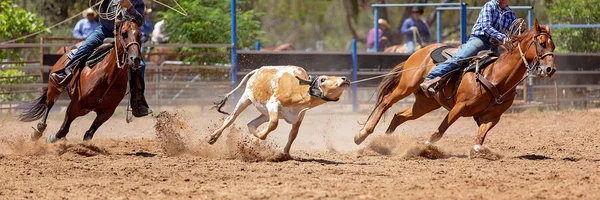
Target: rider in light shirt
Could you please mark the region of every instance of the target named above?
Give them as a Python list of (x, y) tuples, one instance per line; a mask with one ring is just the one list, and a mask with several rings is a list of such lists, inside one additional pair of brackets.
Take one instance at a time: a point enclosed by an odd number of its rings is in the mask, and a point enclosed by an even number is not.
[[(482, 50), (497, 50), (498, 46), (493, 44), (495, 43), (501, 45), (507, 42), (510, 39), (502, 32), (507, 32), (511, 24), (516, 18), (516, 16), (508, 6), (510, 0), (491, 0), (485, 4), (479, 14), (478, 18), (473, 27), (471, 36), (467, 42), (459, 51), (457, 55), (440, 64), (431, 71), (427, 76), (424, 82), (420, 85), (424, 92), (428, 92), (435, 93), (435, 91), (431, 86), (439, 81), (441, 76), (459, 67), (461, 65), (456, 61), (475, 55)], [(494, 40), (498, 42), (491, 42)]]

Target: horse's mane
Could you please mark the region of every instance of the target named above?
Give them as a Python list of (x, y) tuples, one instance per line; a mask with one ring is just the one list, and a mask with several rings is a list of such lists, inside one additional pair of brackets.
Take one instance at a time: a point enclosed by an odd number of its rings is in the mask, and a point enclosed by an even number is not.
[(518, 32), (508, 33), (507, 36), (508, 36), (510, 40), (512, 45), (507, 46), (507, 51), (502, 54), (504, 55), (509, 54), (513, 52), (513, 51), (516, 47), (516, 43), (522, 42), (524, 40), (531, 38), (539, 31), (540, 34), (545, 34), (549, 37), (551, 38), (550, 33), (545, 28), (541, 28), (537, 23), (531, 27), (532, 28), (528, 30), (521, 33), (520, 31)]

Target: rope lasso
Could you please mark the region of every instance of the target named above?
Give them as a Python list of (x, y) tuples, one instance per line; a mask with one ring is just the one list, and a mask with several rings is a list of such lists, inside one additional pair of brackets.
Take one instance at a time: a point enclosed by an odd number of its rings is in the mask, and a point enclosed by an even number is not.
[[(18, 38), (2, 42), (1, 44), (6, 44), (11, 43), (24, 39), (37, 35), (45, 31), (46, 30), (40, 30), (42, 31), (35, 32)], [(51, 29), (58, 26), (63, 24), (79, 16), (85, 12), (85, 10), (82, 11), (66, 19), (51, 26), (47, 27), (47, 29)], [(100, 4), (100, 2), (97, 3), (89, 7), (95, 6)]]
[[(406, 71), (410, 71), (427, 67), (432, 66), (436, 66), (442, 63), (436, 63), (432, 64), (422, 65), (421, 66), (413, 68), (388, 73), (376, 76), (358, 80), (351, 82), (351, 84), (354, 84), (367, 81), (372, 80), (379, 78), (385, 77), (385, 76), (398, 74)], [(459, 62), (472, 59), (473, 58), (478, 57), (476, 56), (472, 56), (452, 61), (453, 62)]]

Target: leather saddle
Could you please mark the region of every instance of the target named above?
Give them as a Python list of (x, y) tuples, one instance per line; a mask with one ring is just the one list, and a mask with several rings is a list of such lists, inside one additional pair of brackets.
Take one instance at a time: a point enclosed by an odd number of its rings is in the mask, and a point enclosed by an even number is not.
[[(103, 40), (103, 44), (96, 48), (90, 53), (83, 57), (87, 57), (87, 61), (84, 63), (90, 68), (94, 66), (102, 60), (114, 47), (114, 43), (115, 39), (113, 38), (106, 38)], [(71, 48), (71, 51), (67, 54), (67, 58), (72, 59), (74, 55), (77, 51), (79, 47), (75, 46)]]
[[(469, 59), (459, 62), (460, 67), (458, 68), (463, 70), (463, 72), (474, 71), (478, 72), (482, 69), (486, 67), (490, 64), (494, 62), (497, 58), (492, 51), (488, 50), (483, 50), (479, 52), (474, 56)], [(442, 63), (451, 58), (457, 55), (458, 51), (462, 48), (462, 45), (458, 47), (448, 46), (442, 46), (434, 50), (430, 54), (430, 56), (436, 64)], [(457, 71), (458, 70), (453, 70), (447, 74), (449, 74)]]

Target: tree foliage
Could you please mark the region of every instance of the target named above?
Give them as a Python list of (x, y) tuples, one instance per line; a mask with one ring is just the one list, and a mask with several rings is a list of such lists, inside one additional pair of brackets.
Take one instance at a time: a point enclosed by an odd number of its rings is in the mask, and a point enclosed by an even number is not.
[[(13, 4), (11, 0), (7, 1), (0, 2), (0, 41), (4, 41), (20, 37), (27, 34), (36, 32), (40, 31), (49, 32), (49, 30), (45, 28), (43, 20), (37, 17), (36, 13), (29, 12), (21, 8), (20, 8), (15, 4)], [(19, 49), (12, 49), (14, 50), (0, 51), (0, 60), (7, 59), (16, 59)]]
[[(550, 3), (550, 11), (549, 9), (552, 24), (595, 24), (600, 22), (600, 4), (600, 0), (561, 0)], [(600, 37), (600, 29), (596, 28), (592, 29), (588, 28), (579, 28), (575, 29), (556, 29), (552, 30), (552, 35), (558, 50), (560, 51), (579, 52), (596, 52), (600, 51), (600, 42), (596, 39)]]
[[(221, 0), (195, 0), (191, 1), (180, 2), (182, 7), (187, 11), (188, 16), (183, 16), (173, 11), (167, 11), (165, 21), (167, 34), (170, 36), (170, 43), (220, 44), (231, 44), (231, 39), (230, 2)], [(262, 33), (259, 18), (261, 14), (252, 10), (243, 11), (237, 10), (237, 30), (238, 48), (252, 47), (255, 41)], [(191, 56), (187, 61), (212, 63), (219, 62), (229, 62), (221, 56), (212, 56), (208, 53), (203, 56)], [(227, 49), (201, 48), (182, 48), (181, 52), (219, 52), (224, 53), (228, 51)], [(237, 1), (238, 5), (245, 5), (244, 1)]]

